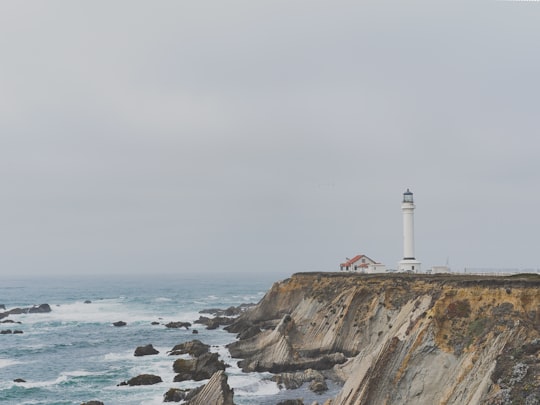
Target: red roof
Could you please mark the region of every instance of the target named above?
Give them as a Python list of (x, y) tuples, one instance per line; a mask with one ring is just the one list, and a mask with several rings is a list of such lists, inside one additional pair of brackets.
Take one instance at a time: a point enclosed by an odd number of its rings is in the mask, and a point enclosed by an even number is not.
[[(375, 261), (364, 255), (358, 255), (354, 257), (345, 262), (340, 264), (340, 267), (349, 267), (353, 265), (360, 260), (360, 259), (365, 258), (374, 263), (379, 264), (375, 262)], [(368, 267), (368, 263), (364, 263), (357, 266), (358, 267)]]

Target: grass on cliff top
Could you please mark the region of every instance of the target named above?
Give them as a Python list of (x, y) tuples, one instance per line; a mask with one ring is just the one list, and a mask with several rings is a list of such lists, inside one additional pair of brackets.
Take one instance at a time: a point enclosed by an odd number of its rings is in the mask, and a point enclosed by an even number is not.
[(475, 284), (498, 287), (503, 286), (540, 287), (540, 274), (528, 273), (516, 274), (508, 276), (490, 275), (478, 275), (458, 273), (440, 274), (421, 274), (399, 273), (388, 273), (366, 274), (342, 271), (344, 272), (303, 272), (295, 273), (293, 276), (305, 277), (306, 276), (332, 278), (350, 278), (390, 280), (395, 279), (414, 281), (422, 281), (430, 283), (450, 282), (460, 285), (468, 285)]

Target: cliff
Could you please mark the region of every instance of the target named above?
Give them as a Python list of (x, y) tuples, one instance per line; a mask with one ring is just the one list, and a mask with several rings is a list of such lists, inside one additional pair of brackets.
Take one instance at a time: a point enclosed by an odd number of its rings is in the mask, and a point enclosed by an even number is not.
[(332, 405), (421, 404), (540, 404), (540, 277), (532, 275), (505, 277), (491, 277), (444, 275), (365, 275), (345, 273), (299, 273), (284, 281), (275, 283), (259, 304), (239, 317), (228, 329), (234, 333), (259, 327), (260, 332), (251, 337), (239, 340), (229, 346), (232, 356), (244, 359), (239, 364), (246, 371), (270, 371), (274, 373), (309, 369), (331, 370), (331, 374), (343, 382), (343, 388)]

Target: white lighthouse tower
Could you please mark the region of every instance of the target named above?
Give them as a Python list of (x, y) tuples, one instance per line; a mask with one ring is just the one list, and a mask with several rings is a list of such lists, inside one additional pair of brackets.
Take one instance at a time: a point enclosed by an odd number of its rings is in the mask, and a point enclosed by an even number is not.
[(421, 269), (421, 263), (415, 259), (414, 234), (414, 211), (415, 207), (413, 199), (413, 193), (408, 189), (403, 195), (402, 207), (403, 219), (403, 259), (398, 264), (398, 272), (409, 272), (418, 273)]

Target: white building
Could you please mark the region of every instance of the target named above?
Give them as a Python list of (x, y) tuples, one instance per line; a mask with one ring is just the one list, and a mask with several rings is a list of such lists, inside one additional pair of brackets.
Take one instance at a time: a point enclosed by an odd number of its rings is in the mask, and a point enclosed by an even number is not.
[(413, 197), (413, 193), (408, 189), (403, 195), (402, 207), (403, 219), (403, 259), (398, 264), (398, 272), (406, 272), (419, 273), (421, 270), (421, 264), (415, 257), (414, 234), (414, 211), (415, 207)]
[(373, 260), (365, 255), (361, 254), (356, 256), (351, 259), (347, 258), (346, 262), (340, 264), (340, 270), (351, 271), (355, 271), (365, 273), (384, 273), (386, 270), (386, 266)]

